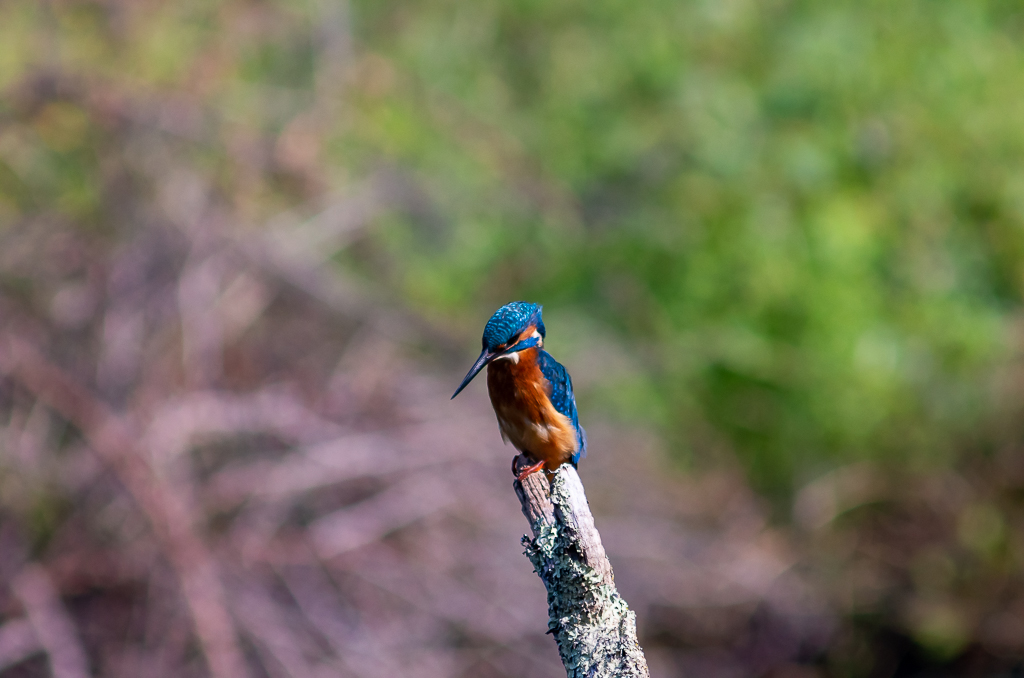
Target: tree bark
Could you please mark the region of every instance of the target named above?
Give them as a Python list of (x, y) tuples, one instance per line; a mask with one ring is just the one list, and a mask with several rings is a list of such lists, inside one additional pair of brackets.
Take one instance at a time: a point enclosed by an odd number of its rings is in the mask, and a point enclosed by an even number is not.
[(549, 609), (548, 632), (554, 635), (568, 678), (650, 677), (647, 663), (636, 636), (636, 616), (617, 592), (612, 569), (595, 526), (583, 486), (575, 468), (563, 464), (549, 481), (544, 472), (535, 473), (513, 484), (525, 515), (530, 522), (533, 538), (524, 535), (522, 541), (527, 555), (547, 589)]

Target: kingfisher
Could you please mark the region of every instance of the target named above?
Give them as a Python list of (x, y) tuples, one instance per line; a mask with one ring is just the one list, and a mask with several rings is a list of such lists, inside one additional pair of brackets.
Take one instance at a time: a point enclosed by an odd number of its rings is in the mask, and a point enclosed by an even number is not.
[(529, 475), (542, 469), (552, 473), (565, 463), (570, 463), (575, 467), (580, 459), (586, 456), (587, 440), (585, 431), (580, 425), (570, 376), (564, 367), (542, 348), (546, 334), (540, 305), (521, 301), (505, 304), (496, 311), (486, 324), (482, 339), (482, 351), (451, 398), (455, 398), (486, 365), (488, 391), (503, 440), (509, 442), (532, 463), (517, 472), (515, 457), (511, 468), (520, 482)]

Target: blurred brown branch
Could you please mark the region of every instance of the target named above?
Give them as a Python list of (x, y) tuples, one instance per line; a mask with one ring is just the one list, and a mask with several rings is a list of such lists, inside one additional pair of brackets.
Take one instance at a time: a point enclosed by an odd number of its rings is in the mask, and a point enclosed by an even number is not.
[(47, 655), (54, 678), (87, 678), (91, 675), (88, 666), (88, 662), (74, 625), (68, 617), (49, 577), (41, 566), (33, 564), (24, 568), (12, 583), (13, 590), (23, 605), (35, 637)]
[[(215, 565), (204, 544), (192, 531), (192, 520), (186, 507), (172, 489), (153, 472), (135, 442), (139, 436), (123, 421), (62, 370), (51, 363), (28, 342), (9, 333), (0, 347), (0, 371), (21, 384), (77, 427), (100, 459), (114, 471), (143, 511), (163, 546), (165, 555), (175, 566), (212, 674), (216, 678), (243, 678), (248, 675), (236, 638), (232, 620), (224, 604), (224, 596)], [(28, 581), (38, 583), (38, 577)], [(68, 678), (79, 674), (67, 673)]]
[(31, 622), (27, 619), (14, 619), (0, 626), (0, 671), (21, 662), (39, 652), (43, 651), (43, 647), (39, 643), (33, 630)]

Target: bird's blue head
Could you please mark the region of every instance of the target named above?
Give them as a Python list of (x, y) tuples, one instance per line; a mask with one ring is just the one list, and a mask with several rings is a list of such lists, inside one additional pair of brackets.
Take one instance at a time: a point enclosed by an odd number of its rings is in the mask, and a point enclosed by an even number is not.
[(537, 304), (518, 301), (504, 305), (494, 313), (485, 326), (482, 341), (482, 352), (452, 397), (457, 396), (465, 387), (488, 363), (529, 348), (544, 346), (545, 329), (542, 318), (542, 307)]
[[(537, 331), (542, 340), (545, 335), (545, 330), (542, 318), (542, 309), (541, 305), (525, 302), (512, 302), (503, 306), (495, 312), (486, 324), (482, 339), (482, 346), (484, 350), (501, 351), (515, 345), (514, 340), (518, 340), (525, 331), (532, 327)], [(516, 350), (521, 350), (529, 346), (524, 346)]]

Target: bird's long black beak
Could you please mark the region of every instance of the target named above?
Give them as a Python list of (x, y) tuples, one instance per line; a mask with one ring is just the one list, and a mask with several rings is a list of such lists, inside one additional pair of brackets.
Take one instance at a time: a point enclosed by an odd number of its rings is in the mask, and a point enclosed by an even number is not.
[(499, 353), (490, 351), (484, 349), (467, 374), (453, 395), (452, 399), (458, 395), (487, 364), (497, 357)]

